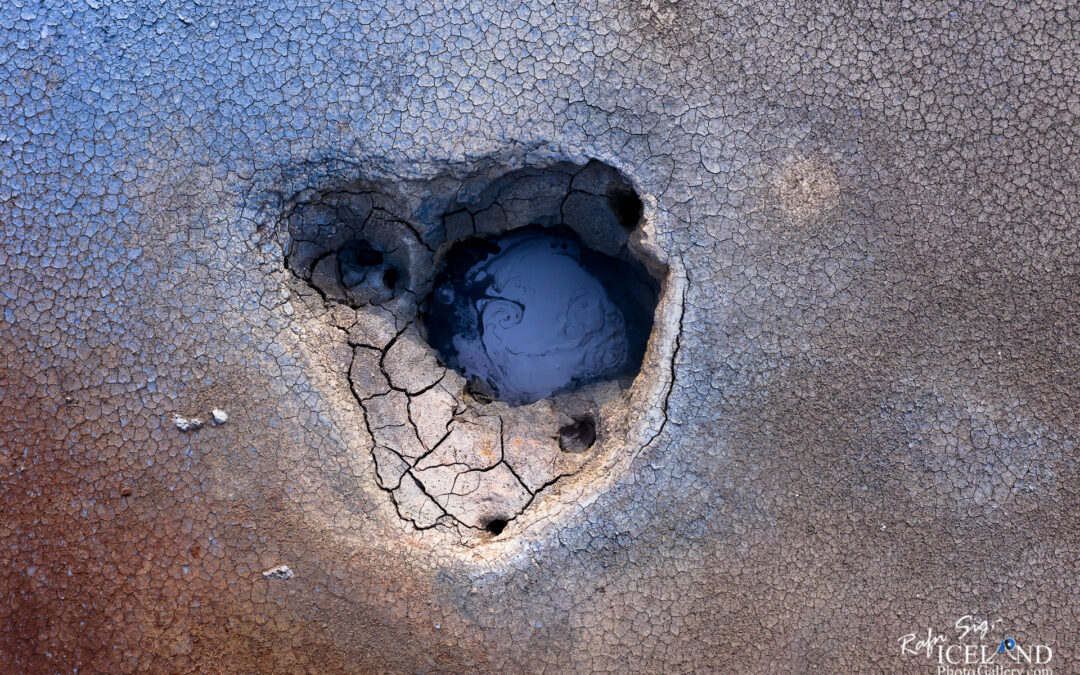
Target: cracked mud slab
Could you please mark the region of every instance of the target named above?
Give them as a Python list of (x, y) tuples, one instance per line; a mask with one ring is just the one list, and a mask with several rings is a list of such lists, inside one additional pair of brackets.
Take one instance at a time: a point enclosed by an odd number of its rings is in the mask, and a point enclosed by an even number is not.
[[(385, 6), (349, 3), (13, 2), (0, 6), (0, 410), (6, 425), (0, 437), (0, 661), (11, 672), (932, 672), (899, 648), (898, 637), (930, 628), (945, 633), (964, 614), (988, 619), (1024, 643), (1052, 645), (1055, 672), (1075, 671), (1080, 640), (1078, 311), (1077, 10), (1066, 3), (949, 2), (878, 8), (867, 3), (719, 2)], [(452, 374), (400, 366), (425, 359), (412, 310), (427, 290), (411, 275), (447, 241), (526, 226), (523, 206), (587, 214), (609, 190), (602, 175), (537, 172), (536, 168), (593, 161), (614, 167), (642, 198), (643, 248), (671, 266), (639, 384), (610, 383), (627, 424), (614, 433), (601, 413), (596, 445), (574, 454), (534, 432), (556, 434), (582, 411), (539, 406), (515, 418), (494, 414)], [(435, 525), (476, 494), (521, 517), (504, 524)], [(282, 213), (293, 205), (307, 230), (281, 237)], [(384, 257), (358, 274), (359, 237)]]

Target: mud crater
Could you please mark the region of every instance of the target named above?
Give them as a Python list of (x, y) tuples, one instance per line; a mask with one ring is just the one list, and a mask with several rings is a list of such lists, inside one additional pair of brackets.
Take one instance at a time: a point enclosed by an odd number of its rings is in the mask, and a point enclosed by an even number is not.
[(644, 207), (629, 181), (609, 165), (594, 160), (583, 166), (567, 163), (502, 172), (492, 163), (459, 175), (445, 174), (426, 180), (368, 180), (297, 195), (283, 214), (285, 265), (299, 281), (298, 292), (325, 305), (322, 315), (343, 330), (353, 355), (346, 375), (350, 392), (363, 413), (377, 485), (389, 495), (400, 517), (418, 529), (449, 528), (473, 538), (507, 537), (517, 520), (544, 498), (625, 448), (633, 417), (647, 413), (631, 403), (634, 387), (650, 387), (661, 371), (648, 357), (658, 302), (667, 291), (667, 267), (641, 243)]

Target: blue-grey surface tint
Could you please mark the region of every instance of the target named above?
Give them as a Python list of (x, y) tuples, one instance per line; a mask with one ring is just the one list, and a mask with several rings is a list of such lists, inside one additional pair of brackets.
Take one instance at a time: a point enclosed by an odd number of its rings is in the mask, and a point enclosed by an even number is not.
[(657, 286), (641, 265), (596, 252), (584, 247), (570, 229), (531, 226), (496, 237), (470, 239), (453, 246), (442, 272), (437, 276), (426, 317), (430, 342), (447, 365), (454, 368), (477, 387), (512, 405), (525, 404), (596, 381), (634, 374), (640, 368), (656, 304)]

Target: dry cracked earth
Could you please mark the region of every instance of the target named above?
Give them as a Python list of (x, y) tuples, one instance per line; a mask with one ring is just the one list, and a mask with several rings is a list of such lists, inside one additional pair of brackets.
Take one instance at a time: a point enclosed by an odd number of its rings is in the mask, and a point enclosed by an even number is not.
[[(1026, 672), (1079, 672), (1080, 610), (1080, 193), (1080, 11), (1069, 2), (638, 2), (410, 3), (6, 0), (0, 8), (0, 665), (2, 673), (659, 672), (939, 672), (971, 651)], [(566, 286), (573, 273), (494, 278), (441, 339), (435, 309), (455, 262), (542, 232), (560, 265), (600, 254), (619, 271), (596, 293), (563, 296), (566, 317), (536, 323), (529, 302)], [(507, 347), (522, 325), (572, 338), (573, 348), (525, 353)], [(527, 365), (547, 389), (515, 399), (510, 391)], [(649, 317), (637, 338), (628, 302)]]

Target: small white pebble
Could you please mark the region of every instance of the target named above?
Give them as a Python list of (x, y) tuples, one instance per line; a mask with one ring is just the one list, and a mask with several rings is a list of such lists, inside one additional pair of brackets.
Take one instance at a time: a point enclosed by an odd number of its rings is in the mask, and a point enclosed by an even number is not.
[(279, 565), (262, 572), (262, 576), (267, 579), (290, 579), (294, 576), (294, 572), (286, 565)]
[(216, 408), (212, 410), (212, 414), (213, 420), (215, 424), (223, 424), (228, 421), (229, 417), (227, 413), (223, 410)]
[(205, 424), (200, 418), (186, 418), (178, 414), (173, 416), (173, 421), (176, 427), (182, 431), (192, 431), (200, 428)]

